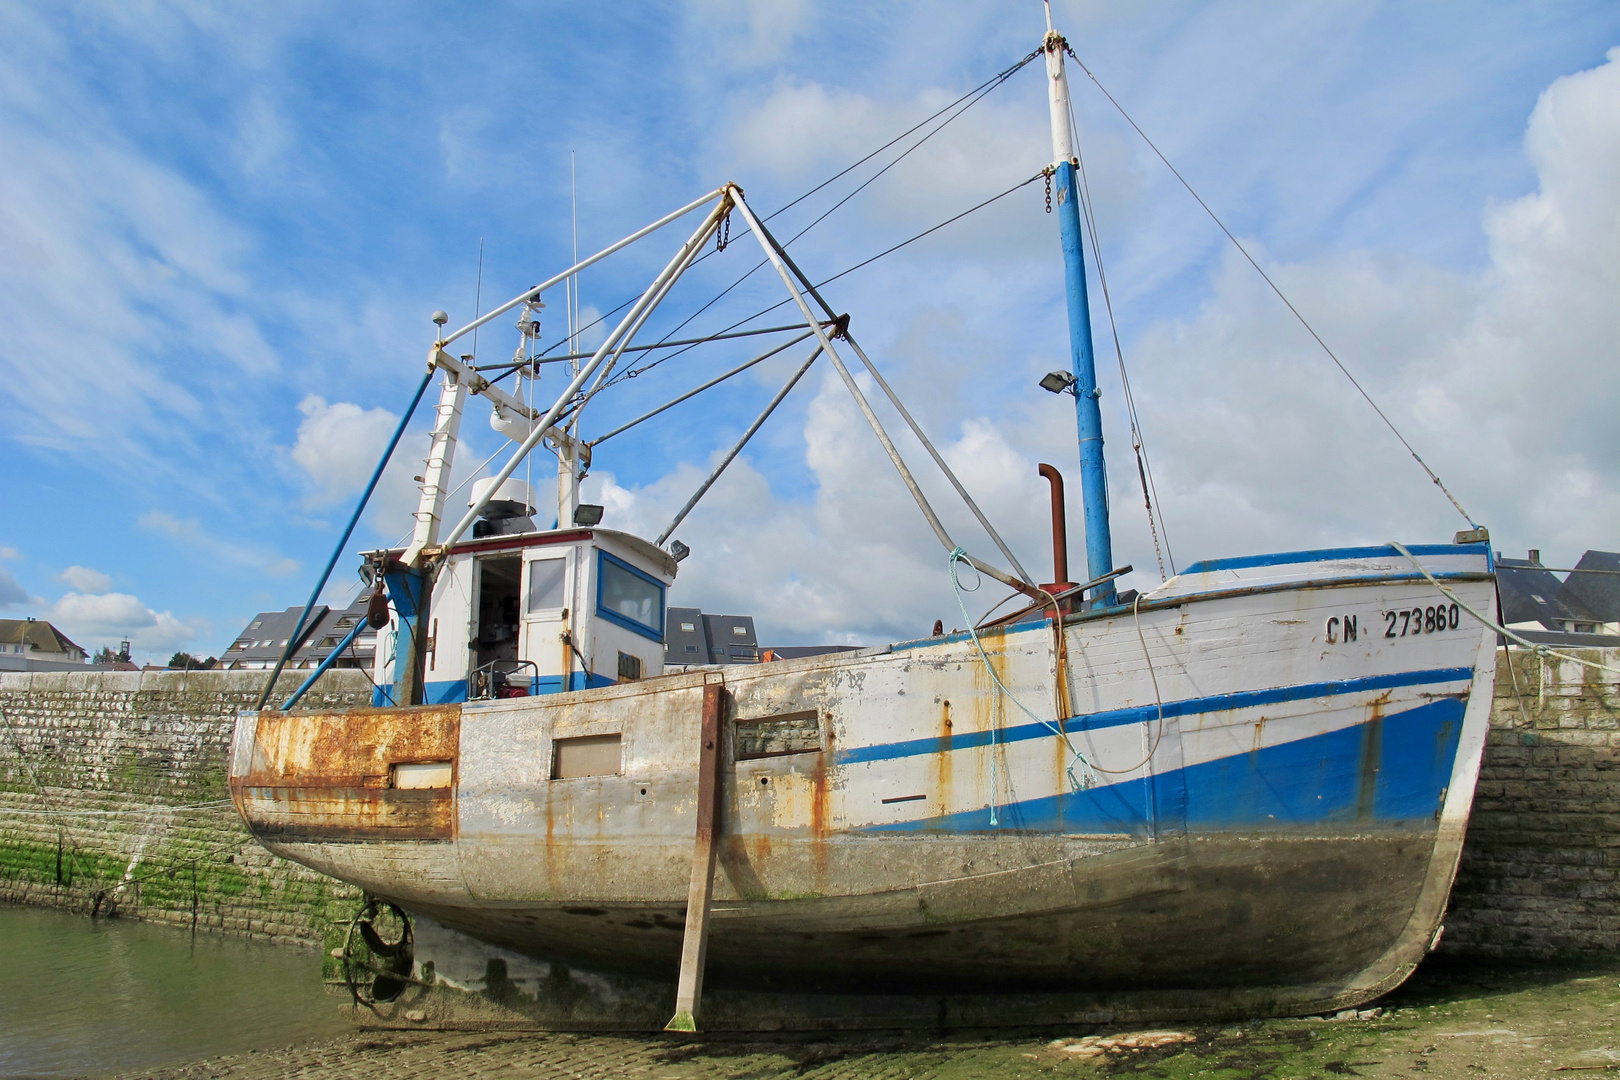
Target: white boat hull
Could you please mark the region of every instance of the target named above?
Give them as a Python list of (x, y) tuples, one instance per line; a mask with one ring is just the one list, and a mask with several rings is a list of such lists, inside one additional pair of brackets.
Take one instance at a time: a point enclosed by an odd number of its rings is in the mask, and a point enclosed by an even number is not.
[[(710, 985), (779, 989), (1078, 993), (1121, 1014), (1176, 1015), (1303, 1011), (1363, 1001), (1399, 983), (1434, 943), (1456, 867), (1487, 727), (1496, 641), (1390, 549), (1354, 549), (1199, 564), (1130, 608), (1067, 620), (1062, 683), (1050, 620), (983, 633), (988, 662), (965, 633), (840, 656), (699, 671), (569, 694), (431, 707), (242, 716), (234, 745), (231, 784), (244, 818), (270, 849), (501, 946), (581, 967), (671, 978), (679, 959), (696, 820), (699, 709), (705, 682), (722, 681), (728, 694), (719, 862), (707, 962)], [(1424, 565), (1478, 611), (1493, 610), (1489, 555), (1482, 546), (1414, 548)], [(558, 740), (618, 736), (618, 772), (557, 779)], [(451, 786), (423, 791), (391, 788), (392, 766), (438, 755), (452, 762)]]

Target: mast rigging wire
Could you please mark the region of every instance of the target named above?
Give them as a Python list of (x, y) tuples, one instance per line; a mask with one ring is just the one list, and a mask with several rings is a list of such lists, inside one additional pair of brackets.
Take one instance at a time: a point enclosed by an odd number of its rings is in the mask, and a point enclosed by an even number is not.
[[(842, 176), (964, 101), (958, 109), (887, 164), (848, 193), (782, 244), (784, 248), (795, 242), (877, 180), (977, 103), (1036, 55), (1040, 54), (1038, 50), (1016, 65), (1012, 66), (953, 103), (838, 174)], [(767, 264), (768, 260), (762, 259), (717, 295), (689, 315), (666, 335), (666, 339), (689, 323)], [(807, 193), (762, 220), (767, 222), (812, 193)], [(835, 176), (812, 191), (824, 188)], [(751, 231), (745, 228), (738, 238)]]
[[(1028, 185), (1044, 178), (1046, 173), (1042, 171), (971, 207), (815, 284), (814, 288), (819, 289), (901, 249), (957, 221), (990, 205)], [(633, 378), (695, 347), (691, 345), (652, 361), (639, 368), (626, 369), (592, 392), (597, 393), (627, 378)], [(791, 302), (791, 297), (754, 313), (724, 328), (720, 333), (728, 333), (745, 324)]]
[[(829, 214), (840, 207), (863, 188), (953, 121), (990, 91), (1042, 54), (1041, 49), (1036, 49), (1014, 64), (1009, 66), (895, 137), (763, 218), (763, 222), (768, 222), (821, 190), (963, 103), (967, 104), (872, 177), (787, 242), (789, 244), (801, 237)], [(763, 260), (671, 331), (676, 332), (734, 288), (763, 265)], [(576, 336), (607, 320), (637, 299), (633, 297), (576, 331)], [(710, 256), (710, 250), (694, 260), (693, 266)], [(544, 357), (552, 351), (548, 349), (539, 355)], [(741, 238), (749, 229), (736, 237)]]
[[(1093, 206), (1071, 99), (1069, 103), (1069, 119), (1072, 139), (1080, 174), (1080, 203), (1084, 216), (1115, 349), (1142, 493), (1161, 582), (1166, 581), (1165, 562), (1168, 553), (1171, 574), (1175, 574), (1175, 565), (1160, 503), (1156, 509), (1157, 494), (1124, 359), (1101, 252)], [(1163, 551), (1159, 544), (1163, 534)]]
[(1327, 355), (1464, 519), (1476, 530), (1479, 526), (1367, 391), (1249, 252), (1204, 200), (1070, 47), (1065, 46), (1065, 51), (1188, 192), (1249, 263)]

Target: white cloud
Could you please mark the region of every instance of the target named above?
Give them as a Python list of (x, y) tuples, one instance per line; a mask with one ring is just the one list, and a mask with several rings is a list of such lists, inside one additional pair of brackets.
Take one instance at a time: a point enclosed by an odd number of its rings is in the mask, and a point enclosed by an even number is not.
[[(1602, 67), (1560, 79), (1543, 94), (1528, 124), (1524, 145), (1541, 183), (1538, 191), (1484, 211), (1491, 263), (1475, 275), (1440, 270), (1416, 259), (1354, 254), (1286, 266), (1256, 254), (1465, 505), (1505, 549), (1536, 546), (1574, 558), (1586, 547), (1610, 546), (1620, 527), (1620, 438), (1611, 419), (1620, 384), (1613, 344), (1620, 336), (1620, 114), (1620, 49)], [(1199, 537), (1199, 554), (1322, 542), (1444, 536), (1463, 522), (1256, 276), (1235, 256), (1228, 259), (1203, 310), (1190, 321), (1157, 326), (1134, 349), (1139, 399), (1159, 466), (1160, 488), (1175, 534)]]
[(684, 9), (689, 27), (705, 45), (711, 62), (741, 68), (770, 64), (777, 60), (803, 31), (810, 7), (806, 0), (696, 0)]
[[(755, 616), (769, 644), (827, 641), (866, 643), (927, 634), (936, 618), (951, 626), (963, 623), (947, 574), (946, 553), (928, 528), (839, 379), (827, 372), (814, 394), (803, 429), (803, 450), (815, 487), (807, 501), (779, 498), (746, 450), (674, 534), (694, 550), (683, 563), (671, 602)], [(955, 440), (939, 439), (941, 451), (1029, 569), (1043, 581), (1050, 565), (1044, 538), (1048, 517), (1027, 515), (1026, 504), (1041, 497), (1033, 462), (1010, 447), (991, 424), (978, 420), (964, 425)], [(708, 472), (685, 464), (653, 484), (627, 490), (610, 475), (596, 474), (587, 480), (587, 495), (608, 507), (603, 524), (655, 537)], [(928, 497), (959, 543), (992, 563), (1006, 566), (1001, 556), (915, 449), (902, 451), (925, 486)], [(975, 618), (1001, 593), (995, 584), (965, 599)], [(890, 432), (905, 442), (898, 424)]]
[(169, 611), (158, 612), (148, 607), (133, 595), (119, 593), (85, 594), (70, 592), (55, 602), (47, 612), (47, 619), (70, 638), (93, 653), (101, 645), (128, 639), (136, 651), (153, 654), (167, 654), (198, 638), (202, 631), (176, 617)]
[(165, 511), (155, 510), (142, 515), (138, 521), (140, 527), (167, 535), (228, 564), (243, 566), (278, 576), (295, 573), (300, 566), (296, 561), (278, 554), (224, 540), (205, 531), (196, 519), (182, 519)]
[[(817, 183), (960, 98), (962, 91), (929, 88), (906, 100), (884, 99), (846, 89), (811, 82), (779, 84), (764, 100), (742, 112), (728, 133), (723, 171), (740, 176), (771, 175), (797, 184)], [(910, 224), (934, 222), (1041, 170), (1050, 160), (1051, 150), (1044, 124), (1029, 122), (1027, 103), (987, 100), (962, 113), (848, 205), (857, 218)], [(817, 213), (927, 134), (946, 117), (931, 122), (809, 204)]]
[(329, 402), (316, 395), (309, 395), (300, 402), (299, 410), (305, 418), (299, 425), (297, 440), (291, 451), (292, 460), (302, 469), (314, 486), (306, 502), (310, 506), (329, 504), (359, 492), (369, 478), (399, 419), (382, 408), (365, 409), (351, 402)]
[[(1249, 240), (1251, 250), (1503, 548), (1538, 546), (1574, 557), (1585, 547), (1612, 547), (1620, 526), (1620, 436), (1611, 419), (1620, 384), (1614, 344), (1620, 336), (1620, 49), (1603, 67), (1557, 80), (1542, 96), (1527, 126), (1526, 149), (1541, 181), (1537, 192), (1483, 211), (1491, 265), (1474, 274), (1441, 268), (1414, 257), (1355, 251), (1306, 261), (1283, 263)], [(1217, 266), (1208, 299), (1192, 317), (1152, 325), (1130, 349), (1138, 399), (1178, 559), (1392, 539), (1444, 539), (1465, 524), (1243, 259), (1234, 253)], [(934, 618), (961, 623), (940, 550), (839, 382), (826, 373), (803, 420), (802, 450), (813, 484), (805, 499), (780, 497), (747, 451), (675, 534), (692, 547), (671, 602), (756, 615), (768, 640), (879, 640), (925, 633)], [(1045, 492), (1033, 465), (1045, 458), (1069, 473), (1071, 578), (1085, 568), (1070, 406), (1044, 398), (1012, 405), (972, 398), (975, 341), (950, 351), (921, 320), (900, 332), (878, 358), (1030, 572), (1044, 581), (1051, 571)], [(1141, 567), (1130, 584), (1157, 581), (1116, 379), (1105, 376), (1116, 563)], [(621, 486), (608, 474), (589, 480), (613, 527), (655, 536), (708, 470), (685, 463), (645, 486)], [(1002, 562), (894, 419), (887, 424), (958, 542), (991, 561)], [(968, 602), (973, 617), (1001, 593), (992, 586)], [(928, 416), (965, 400), (955, 423)], [(1030, 357), (1029, 381), (1052, 364)], [(1003, 363), (995, 378), (1021, 377)]]
[(109, 575), (91, 568), (75, 565), (67, 568), (58, 575), (59, 579), (71, 585), (77, 590), (84, 593), (95, 593), (105, 591), (110, 585), (112, 580)]
[(29, 600), (28, 594), (12, 574), (4, 568), (0, 566), (0, 609), (14, 608), (26, 604)]

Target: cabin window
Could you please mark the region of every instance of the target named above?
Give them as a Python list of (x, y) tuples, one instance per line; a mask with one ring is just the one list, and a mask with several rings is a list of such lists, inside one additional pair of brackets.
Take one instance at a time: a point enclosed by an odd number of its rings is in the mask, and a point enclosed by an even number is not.
[(734, 625), (732, 628), (732, 632), (734, 636), (747, 636), (747, 628), (742, 625)]
[(448, 761), (433, 761), (433, 762), (399, 763), (392, 766), (392, 786), (396, 789), (412, 790), (446, 788), (452, 787), (452, 763)]
[(527, 611), (530, 615), (555, 611), (566, 606), (566, 558), (549, 558), (532, 561), (529, 565), (529, 583), (527, 603)]
[(747, 720), (738, 720), (735, 724), (735, 759), (742, 760), (821, 751), (821, 737), (818, 712), (812, 710)]
[(682, 622), (680, 626), (681, 632), (694, 632), (695, 628), (694, 624), (689, 622)]
[(618, 775), (622, 770), (622, 750), (620, 733), (557, 739), (553, 742), (554, 747), (551, 778), (556, 780), (596, 776)]
[(614, 623), (657, 641), (663, 641), (664, 586), (655, 579), (602, 550), (599, 554), (599, 566), (597, 596), (597, 614)]

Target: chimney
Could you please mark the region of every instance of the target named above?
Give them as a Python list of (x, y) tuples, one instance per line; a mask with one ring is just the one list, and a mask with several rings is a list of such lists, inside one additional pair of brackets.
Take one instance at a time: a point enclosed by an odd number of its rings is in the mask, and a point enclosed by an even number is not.
[(1530, 564), (1537, 566), (1541, 564), (1539, 549), (1529, 549), (1528, 554), (1528, 560)]

